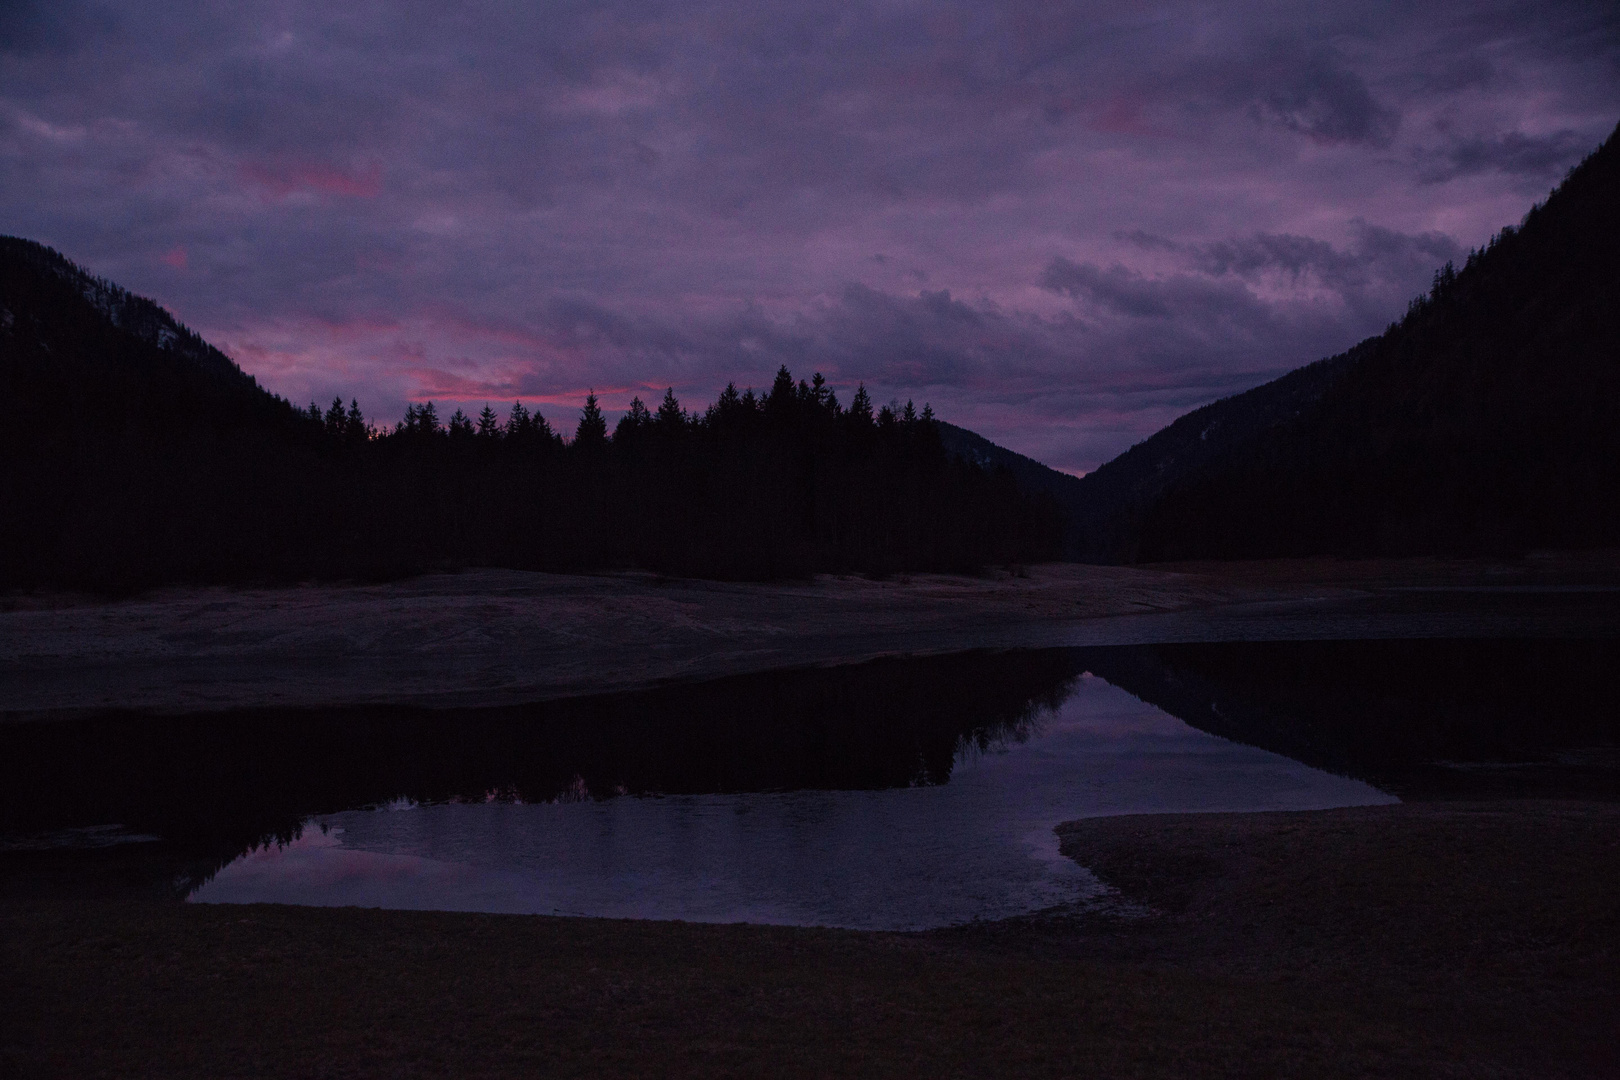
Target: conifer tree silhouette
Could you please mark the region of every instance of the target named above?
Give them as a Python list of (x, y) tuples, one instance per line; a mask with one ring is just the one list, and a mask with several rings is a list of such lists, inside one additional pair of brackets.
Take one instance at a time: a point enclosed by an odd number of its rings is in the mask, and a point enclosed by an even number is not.
[(496, 414), (490, 405), (486, 403), (479, 415), (477, 422), (477, 433), (482, 439), (493, 440), (501, 435), (500, 424)]
[(345, 419), (345, 437), (352, 442), (363, 442), (370, 438), (371, 430), (365, 419), (356, 399), (352, 399)]
[(574, 440), (574, 446), (589, 449), (594, 449), (606, 445), (608, 436), (606, 421), (600, 409), (596, 395), (593, 390), (587, 394)]
[(666, 434), (675, 434), (685, 427), (686, 416), (674, 394), (673, 389), (669, 387), (656, 413), (655, 421), (660, 431)]
[(854, 422), (861, 425), (869, 426), (874, 423), (873, 405), (863, 382), (858, 387), (849, 410), (849, 415)]
[(521, 439), (529, 434), (532, 422), (530, 414), (521, 401), (515, 401), (510, 412), (505, 428), (505, 436), (510, 439)]
[(340, 397), (335, 397), (325, 414), (323, 423), (325, 432), (328, 436), (335, 439), (343, 436), (345, 432), (347, 419), (346, 412)]

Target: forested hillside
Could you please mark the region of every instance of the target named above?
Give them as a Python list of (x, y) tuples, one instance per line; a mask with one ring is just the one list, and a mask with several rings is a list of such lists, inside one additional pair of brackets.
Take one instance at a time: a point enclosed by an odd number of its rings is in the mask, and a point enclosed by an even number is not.
[(1384, 333), (1343, 354), (1190, 414), (1081, 480), (1079, 515), (1087, 557), (1099, 561), (1289, 556), (1514, 553), (1536, 548), (1620, 544), (1620, 139), (1612, 136), (1516, 227), (1507, 227), (1462, 266), (1439, 269), (1430, 290)]
[(970, 430), (942, 421), (937, 424), (941, 439), (948, 453), (990, 471), (1006, 470), (1025, 493), (1051, 502), (1056, 507), (1063, 525), (1062, 555), (1066, 559), (1085, 559), (1093, 545), (1087, 525), (1077, 512), (1080, 504), (1080, 480), (1076, 477), (1056, 470), (1034, 459), (1001, 446)]
[(639, 567), (670, 573), (731, 578), (766, 578), (826, 571), (962, 570), (1056, 555), (1060, 525), (1050, 504), (1024, 496), (1006, 472), (982, 469), (947, 453), (930, 412), (873, 407), (863, 391), (845, 408), (819, 378), (796, 382), (784, 368), (761, 396), (729, 388), (708, 409), (688, 413), (670, 393), (654, 412), (638, 401), (612, 434), (591, 397), (569, 442), (523, 408), (443, 419), (432, 402), (410, 408), (403, 422), (379, 430), (351, 403), (301, 410), (265, 391), (231, 362), (152, 303), (93, 277), (55, 252), (23, 239), (0, 239), (0, 474), (0, 586), (123, 589), (170, 581), (250, 582), (342, 577), (376, 578), (468, 565), (567, 570)]

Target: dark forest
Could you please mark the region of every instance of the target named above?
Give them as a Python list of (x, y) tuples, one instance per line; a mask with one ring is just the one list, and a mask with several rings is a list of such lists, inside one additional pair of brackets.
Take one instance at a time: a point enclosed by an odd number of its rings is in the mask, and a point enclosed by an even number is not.
[(713, 578), (767, 579), (827, 572), (968, 571), (1053, 557), (1062, 539), (1051, 503), (1024, 495), (1006, 471), (987, 470), (947, 453), (930, 409), (873, 405), (862, 388), (845, 408), (821, 378), (795, 381), (785, 367), (763, 394), (728, 388), (707, 409), (688, 411), (669, 392), (654, 410), (637, 400), (611, 433), (593, 395), (568, 441), (522, 406), (442, 417), (433, 402), (410, 406), (402, 422), (378, 429), (353, 401), (299, 409), (259, 388), (253, 379), (154, 304), (91, 276), (48, 248), (20, 239), (0, 241), (0, 395), (7, 419), (0, 442), (0, 588), (70, 587), (117, 591), (166, 582), (235, 582), (387, 578), (431, 570), (481, 566), (568, 571), (631, 568)]

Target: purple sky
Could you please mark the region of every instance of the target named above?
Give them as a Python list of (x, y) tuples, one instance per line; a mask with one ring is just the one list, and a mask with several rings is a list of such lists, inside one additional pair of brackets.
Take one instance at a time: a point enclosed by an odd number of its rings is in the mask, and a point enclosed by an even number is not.
[(1386, 326), (1441, 265), (1517, 219), (1620, 120), (1620, 9), (1611, 3), (1485, 2), (1176, 5), (738, 0), (622, 3), (110, 2), (0, 2), (0, 230), (42, 240), (110, 279), (158, 299), (275, 390), (299, 401), (357, 396), (368, 415), (397, 420), (407, 399), (525, 400), (570, 429), (587, 386), (615, 409), (672, 385), (688, 404), (707, 403), (725, 382), (765, 385), (778, 364), (827, 374), (845, 401), (859, 379), (880, 399), (912, 397), (1004, 444), (1071, 471), (1090, 469), (1187, 409), (1343, 348)]

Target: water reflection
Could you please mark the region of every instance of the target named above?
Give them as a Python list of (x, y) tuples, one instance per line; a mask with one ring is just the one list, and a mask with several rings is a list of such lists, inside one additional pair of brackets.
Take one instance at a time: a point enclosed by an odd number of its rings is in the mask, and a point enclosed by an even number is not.
[(64, 722), (0, 725), (0, 849), (66, 837), (158, 836), (196, 898), (910, 927), (1008, 915), (1083, 898), (1089, 878), (1057, 853), (1051, 826), (1068, 818), (1107, 813), (1308, 808), (1438, 794), (1617, 794), (1620, 647), (1611, 641), (1388, 641), (1186, 645), (968, 654), (756, 675), (652, 691), (493, 710), (259, 710), (174, 718), (111, 713)]
[(1047, 651), (890, 660), (826, 669), (780, 671), (661, 689), (498, 709), (438, 710), (400, 708), (266, 709), (176, 717), (109, 712), (72, 721), (0, 725), (0, 834), (36, 833), (115, 822), (203, 850), (237, 851), (264, 839), (290, 839), (306, 816), (402, 799), (423, 803), (506, 801), (549, 802), (624, 795), (875, 789), (934, 785), (948, 781), (961, 746), (987, 747), (1024, 737), (1032, 719), (1064, 699), (1084, 665), (1074, 653)]
[(192, 896), (202, 902), (264, 901), (908, 929), (1011, 916), (1083, 900), (1096, 886), (1087, 873), (1059, 854), (1053, 826), (1063, 819), (1092, 814), (1165, 811), (1301, 809), (1394, 801), (1364, 783), (1315, 770), (1279, 756), (1201, 733), (1097, 678), (1084, 677), (1061, 704), (1001, 743), (964, 742), (947, 784), (877, 790), (688, 795), (535, 805), (513, 803), (410, 805), (321, 816), (293, 845), (264, 847), (227, 867)]
[(1206, 732), (1268, 749), (1323, 769), (1364, 779), (1407, 798), (1503, 796), (1620, 797), (1620, 680), (1620, 643), (1610, 640), (1542, 640), (1409, 640), (1183, 644), (1095, 650), (1087, 656), (1089, 669)]

